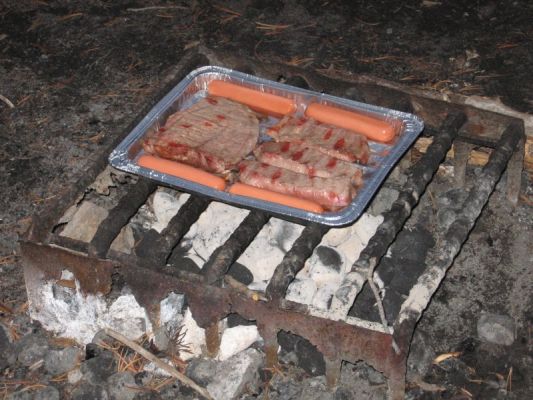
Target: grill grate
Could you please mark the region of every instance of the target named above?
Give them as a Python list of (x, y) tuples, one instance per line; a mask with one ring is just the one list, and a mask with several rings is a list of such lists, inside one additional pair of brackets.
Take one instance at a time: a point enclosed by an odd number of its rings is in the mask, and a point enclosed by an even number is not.
[[(477, 115), (472, 109), (412, 97), (384, 86), (373, 86), (363, 83), (354, 91), (359, 99), (394, 108), (425, 110), (438, 122), (433, 142), (423, 157), (408, 169), (408, 180), (377, 231), (336, 290), (328, 310), (322, 310), (285, 300), (287, 289), (329, 229), (315, 223), (307, 225), (275, 270), (264, 295), (253, 292), (228, 277), (228, 271), (272, 217), (264, 212), (252, 210), (224, 243), (213, 252), (199, 273), (187, 272), (167, 263), (174, 249), (209, 205), (211, 200), (194, 195), (189, 198), (161, 233), (151, 229), (137, 242), (132, 256), (109, 250), (112, 242), (132, 217), (156, 189), (156, 185), (144, 179), (128, 185), (127, 193), (118, 201), (98, 228), (93, 240), (87, 243), (63, 237), (53, 231), (65, 211), (105, 167), (105, 161), (95, 161), (87, 176), (35, 219), (27, 238), (21, 243), (26, 281), (30, 302), (38, 302), (40, 285), (49, 280), (59, 279), (62, 269), (69, 269), (80, 282), (81, 289), (87, 293), (108, 293), (112, 285), (111, 274), (118, 274), (131, 289), (139, 303), (155, 318), (159, 302), (171, 291), (185, 294), (192, 313), (197, 323), (206, 329), (208, 353), (217, 354), (219, 342), (218, 322), (232, 312), (255, 321), (264, 340), (268, 366), (277, 363), (277, 333), (282, 330), (306, 337), (325, 357), (328, 382), (334, 385), (339, 376), (341, 360), (353, 362), (364, 360), (389, 377), (390, 398), (399, 399), (404, 397), (406, 359), (414, 327), (469, 233), (509, 161), (509, 194), (512, 199), (517, 197), (516, 175), (520, 175), (524, 141), (522, 122), (507, 117), (491, 115), (490, 122), (503, 129), (503, 133), (476, 137), (464, 130)], [(375, 293), (373, 272), (404, 225), (453, 143), (456, 149), (455, 166), (457, 185), (464, 186), (465, 165), (473, 142), (495, 148), (476, 185), (470, 192), (460, 212), (428, 258), (427, 265), (411, 288), (411, 293), (403, 303), (397, 315), (385, 315), (385, 310), (380, 306), (381, 323), (367, 319), (350, 316), (349, 312), (367, 283)], [(315, 90), (327, 90), (336, 96), (346, 92), (347, 82), (333, 80), (291, 68), (294, 83), (311, 86)], [(193, 54), (184, 59), (177, 68), (172, 80), (179, 80), (193, 68), (210, 62), (208, 58)], [(264, 65), (250, 63), (247, 69), (269, 77)], [(277, 74), (287, 66), (271, 66), (271, 74)], [(225, 61), (230, 68), (244, 69), (240, 63)]]

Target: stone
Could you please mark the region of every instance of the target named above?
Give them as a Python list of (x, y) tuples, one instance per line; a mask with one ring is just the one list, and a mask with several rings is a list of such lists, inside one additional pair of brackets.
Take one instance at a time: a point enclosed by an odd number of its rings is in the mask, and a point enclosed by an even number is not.
[(196, 321), (195, 321), (189, 308), (187, 308), (183, 321), (183, 332), (185, 332), (183, 339), (183, 343), (187, 344), (189, 352), (184, 352), (179, 356), (185, 361), (191, 358), (201, 355), (205, 346), (205, 330), (197, 325)]
[(79, 367), (74, 369), (68, 372), (67, 376), (67, 380), (69, 384), (74, 385), (80, 381), (83, 377), (83, 375)]
[(137, 386), (135, 379), (132, 373), (128, 372), (118, 372), (109, 377), (107, 384), (107, 390), (109, 394), (111, 400), (133, 400), (138, 391), (135, 389)]
[(134, 378), (137, 385), (142, 386), (147, 386), (154, 377), (155, 376), (151, 373), (146, 371), (142, 371), (136, 374), (135, 374)]
[(86, 361), (81, 364), (80, 369), (83, 376), (83, 380), (93, 385), (97, 385), (104, 384), (110, 376), (116, 372), (117, 368), (117, 364), (112, 352), (106, 351), (98, 356)]
[(399, 191), (392, 188), (382, 187), (377, 194), (370, 206), (370, 213), (375, 216), (382, 214), (390, 209), (392, 205), (397, 199), (399, 195)]
[(90, 242), (97, 230), (99, 225), (108, 216), (108, 211), (104, 208), (88, 201), (84, 201), (75, 213), (72, 218), (64, 228), (60, 235), (66, 237), (84, 242)]
[(134, 400), (159, 400), (163, 399), (161, 395), (158, 393), (154, 391), (141, 391), (135, 394)]
[[(194, 253), (204, 260), (208, 260), (215, 249), (222, 245), (250, 211), (218, 202), (211, 202), (207, 208), (200, 216), (196, 223), (195, 222), (182, 240), (192, 240), (192, 248), (189, 252)], [(217, 223), (213, 224), (216, 219)]]
[(327, 387), (326, 380), (325, 376), (316, 376), (318, 377), (309, 378), (302, 381), (302, 390), (298, 398), (302, 400), (334, 400), (334, 395)]
[(313, 256), (308, 260), (309, 268), (309, 276), (315, 283), (318, 288), (326, 284), (331, 283), (339, 283), (342, 277), (339, 272), (340, 264), (335, 267), (322, 263), (319, 257)]
[(110, 247), (110, 249), (115, 251), (120, 252), (127, 254), (131, 254), (131, 250), (132, 250), (135, 244), (135, 240), (132, 227), (129, 225), (125, 225), (127, 226), (123, 227), (118, 235), (113, 241)]
[(310, 304), (311, 301), (317, 290), (315, 281), (312, 279), (299, 279), (297, 278), (290, 284), (287, 290), (286, 299), (295, 302), (303, 304)]
[(319, 259), (323, 265), (329, 267), (339, 273), (342, 263), (342, 258), (336, 250), (332, 248), (322, 245), (317, 247), (315, 251)]
[(168, 329), (164, 326), (160, 326), (155, 329), (153, 333), (154, 335), (152, 341), (153, 341), (153, 345), (161, 352), (163, 352), (167, 350), (169, 346), (169, 341), (170, 341)]
[(331, 299), (338, 287), (338, 283), (327, 283), (320, 287), (317, 291), (313, 297), (311, 304), (315, 307), (322, 310), (328, 310), (331, 303)]
[(418, 329), (414, 333), (407, 362), (407, 379), (414, 382), (415, 378), (423, 378), (427, 373), (431, 367), (432, 363), (436, 356), (436, 353), (433, 347), (430, 337), (424, 332)]
[(256, 325), (248, 325), (246, 326), (238, 326), (225, 329), (221, 338), (220, 349), (217, 358), (222, 361), (226, 360), (236, 354), (246, 349), (261, 338)]
[(17, 344), (17, 348), (19, 351), (17, 360), (24, 366), (28, 367), (32, 365), (36, 362), (43, 359), (48, 351), (49, 347), (47, 340), (44, 336), (31, 334), (23, 337)]
[(258, 371), (263, 363), (263, 358), (260, 352), (252, 348), (250, 348), (220, 363), (217, 368), (217, 372), (212, 382), (207, 385), (207, 389), (214, 399), (221, 400), (229, 400), (237, 398), (245, 389), (249, 391), (257, 389), (259, 381), (259, 376)]
[(187, 366), (186, 371), (186, 375), (198, 384), (205, 387), (214, 379), (217, 369), (218, 362), (210, 358), (203, 358), (199, 357), (190, 360)]
[(305, 339), (301, 338), (297, 343), (295, 347), (295, 352), (298, 358), (298, 365), (308, 373), (313, 376), (324, 375), (325, 373), (325, 362), (322, 354), (318, 350), (312, 343)]
[[(152, 330), (151, 323), (145, 309), (139, 305), (132, 293), (121, 294), (110, 304), (103, 294), (87, 294), (82, 292), (76, 280), (76, 289), (62, 288), (55, 284), (55, 279), (41, 285), (40, 291), (32, 300), (32, 304), (39, 304), (39, 308), (30, 303), (30, 314), (33, 319), (40, 321), (45, 329), (53, 332), (62, 337), (71, 338), (82, 345), (90, 342), (96, 332), (105, 327), (124, 333), (130, 340), (136, 340), (146, 333)], [(72, 274), (67, 270), (63, 270), (61, 275), (62, 279), (72, 279)]]
[(515, 339), (516, 328), (514, 319), (509, 316), (489, 313), (482, 314), (477, 324), (477, 329), (478, 337), (483, 341), (496, 344), (508, 346), (512, 345)]
[(27, 390), (23, 389), (19, 391), (13, 393), (6, 397), (9, 400), (60, 400), (60, 395), (59, 390), (52, 386), (47, 386), (42, 388), (38, 388), (34, 390)]
[(253, 275), (254, 279), (254, 282), (267, 281), (271, 278), (276, 267), (280, 263), (286, 253), (277, 246), (272, 246), (268, 238), (262, 233), (265, 228), (264, 228), (240, 257), (237, 261), (248, 268)]
[(104, 386), (100, 385), (94, 385), (87, 382), (83, 382), (74, 389), (71, 394), (71, 400), (108, 400), (109, 396)]
[(383, 220), (383, 215), (375, 216), (368, 213), (364, 213), (355, 223), (353, 226), (354, 231), (361, 240), (364, 246), (366, 246), (371, 237), (372, 237)]
[(45, 357), (44, 362), (44, 367), (47, 372), (52, 376), (59, 375), (63, 374), (73, 369), (76, 365), (80, 359), (80, 350), (75, 347), (69, 347), (59, 350), (52, 350), (48, 352)]
[(9, 360), (12, 353), (12, 346), (9, 339), (7, 332), (0, 322), (0, 372), (4, 370), (9, 364)]

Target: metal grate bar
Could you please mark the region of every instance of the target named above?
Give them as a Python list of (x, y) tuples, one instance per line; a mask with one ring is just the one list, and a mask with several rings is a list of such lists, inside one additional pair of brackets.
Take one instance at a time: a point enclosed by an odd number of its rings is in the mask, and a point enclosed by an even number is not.
[(180, 208), (177, 213), (169, 222), (166, 228), (160, 233), (152, 229), (147, 232), (135, 248), (136, 255), (149, 261), (157, 265), (165, 264), (174, 248), (209, 205), (210, 201), (206, 198), (199, 196), (191, 196)]
[(450, 113), (443, 123), (441, 129), (441, 133), (436, 137), (426, 153), (408, 172), (408, 181), (389, 211), (384, 216), (384, 220), (359, 257), (333, 297), (330, 311), (338, 318), (345, 318), (357, 295), (361, 290), (367, 278), (367, 272), (377, 265), (410, 215), (413, 208), (418, 202), (422, 194), (436, 172), (441, 162), (444, 158), (459, 130), (466, 120), (466, 116), (462, 113)]
[(269, 215), (260, 211), (251, 211), (227, 240), (223, 245), (216, 249), (202, 269), (202, 274), (206, 277), (207, 283), (212, 284), (220, 280), (231, 266), (245, 250), (269, 220)]
[(303, 267), (306, 261), (312, 254), (316, 246), (321, 242), (322, 238), (327, 232), (329, 228), (325, 226), (317, 224), (309, 224), (303, 231), (300, 236), (295, 242), (290, 250), (286, 254), (281, 263), (277, 266), (271, 279), (267, 287), (266, 292), (267, 297), (273, 300), (280, 301), (285, 295), (287, 288), (294, 279), (296, 275)]
[(89, 245), (88, 251), (90, 256), (101, 258), (105, 257), (108, 250), (113, 241), (117, 236), (122, 228), (127, 224), (130, 219), (146, 201), (150, 195), (154, 192), (157, 187), (156, 183), (140, 178), (137, 183), (132, 186), (113, 209), (109, 213), (105, 220), (100, 224), (96, 233)]
[(502, 135), (494, 151), (491, 155), (481, 174), (477, 179), (454, 222), (450, 225), (439, 242), (439, 246), (428, 256), (428, 267), (418, 280), (407, 299), (402, 305), (396, 324), (395, 330), (401, 331), (399, 325), (406, 321), (417, 322), (424, 309), (439, 286), (447, 271), (453, 262), (474, 226), (476, 221), (483, 209), (512, 156), (515, 149), (524, 136), (524, 129), (522, 123), (511, 123)]

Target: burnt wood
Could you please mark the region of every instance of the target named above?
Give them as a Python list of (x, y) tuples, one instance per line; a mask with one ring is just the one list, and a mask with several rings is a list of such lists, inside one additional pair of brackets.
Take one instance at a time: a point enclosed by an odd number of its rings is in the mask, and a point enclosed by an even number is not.
[(106, 218), (100, 224), (94, 237), (89, 245), (89, 255), (95, 257), (104, 258), (110, 246), (121, 230), (136, 213), (140, 207), (144, 204), (150, 195), (154, 192), (157, 187), (155, 183), (140, 177), (139, 179), (127, 192), (120, 200), (116, 206), (111, 210)]
[(263, 227), (269, 221), (269, 215), (260, 211), (251, 211), (241, 223), (224, 244), (216, 249), (202, 269), (202, 274), (206, 277), (207, 283), (212, 284), (220, 280), (232, 265), (246, 249)]
[(147, 232), (136, 246), (135, 251), (136, 255), (152, 262), (156, 265), (165, 264), (175, 247), (209, 205), (210, 201), (204, 197), (192, 195), (180, 208), (175, 216), (169, 222), (166, 228), (160, 233), (152, 229)]
[[(351, 272), (365, 272), (377, 265), (411, 214), (413, 208), (418, 202), (425, 189), (433, 177), (458, 133), (460, 128), (466, 120), (466, 116), (458, 111), (448, 115), (443, 124), (440, 132), (421, 159), (409, 169), (407, 182), (389, 211), (385, 213), (383, 222), (360, 255), (358, 259), (351, 268)], [(354, 287), (354, 282), (346, 279), (337, 291), (334, 300), (339, 302), (345, 316), (347, 314), (360, 288)]]
[(290, 284), (294, 279), (296, 275), (303, 267), (306, 261), (312, 254), (316, 246), (321, 242), (322, 238), (330, 228), (319, 224), (310, 224), (304, 228), (300, 236), (295, 242), (290, 250), (287, 252), (282, 261), (276, 268), (274, 273), (266, 289), (266, 297), (274, 301), (279, 301), (284, 297), (287, 289)]

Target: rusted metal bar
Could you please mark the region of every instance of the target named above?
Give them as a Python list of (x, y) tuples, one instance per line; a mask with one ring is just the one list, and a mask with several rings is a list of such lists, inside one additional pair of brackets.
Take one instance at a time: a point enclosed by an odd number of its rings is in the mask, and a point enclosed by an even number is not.
[(317, 224), (310, 224), (304, 228), (300, 236), (295, 242), (290, 250), (286, 254), (281, 263), (277, 266), (273, 275), (267, 287), (266, 292), (267, 297), (273, 300), (279, 301), (283, 298), (289, 285), (294, 279), (296, 275), (303, 267), (306, 261), (311, 255), (316, 247), (330, 228)]
[(207, 283), (212, 284), (220, 280), (232, 265), (246, 249), (263, 227), (269, 221), (269, 215), (260, 211), (251, 211), (227, 240), (223, 245), (216, 249), (202, 269), (202, 274), (206, 277)]
[(413, 208), (418, 202), (422, 194), (436, 172), (441, 162), (444, 158), (459, 130), (466, 120), (464, 113), (456, 112), (449, 115), (445, 120), (441, 128), (441, 132), (435, 139), (422, 158), (414, 165), (410, 169), (408, 173), (408, 181), (389, 211), (384, 214), (384, 220), (377, 231), (352, 267), (350, 273), (348, 273), (333, 297), (330, 310), (338, 318), (345, 318), (357, 295), (362, 288), (367, 278), (367, 272), (375, 267), (383, 256), (411, 213)]
[(421, 317), (423, 311), (444, 277), (467, 238), (482, 210), (488, 200), (518, 144), (524, 137), (523, 123), (516, 122), (509, 125), (502, 135), (495, 149), (470, 192), (454, 222), (448, 228), (439, 242), (439, 246), (428, 256), (428, 263), (429, 267), (419, 278), (416, 284), (411, 290), (409, 296), (402, 305), (399, 315), (395, 324), (395, 332), (396, 327), (400, 328), (402, 323), (407, 320), (416, 321)]
[(192, 195), (180, 208), (175, 216), (169, 222), (166, 228), (160, 233), (152, 229), (146, 233), (136, 246), (135, 251), (136, 255), (152, 262), (157, 265), (165, 264), (174, 248), (206, 209), (210, 201), (204, 197)]
[(146, 201), (150, 195), (154, 192), (157, 187), (155, 183), (145, 179), (139, 178), (138, 182), (129, 189), (98, 227), (97, 231), (89, 245), (89, 255), (99, 258), (104, 258), (110, 246), (119, 233), (122, 228), (127, 224), (130, 219)]

